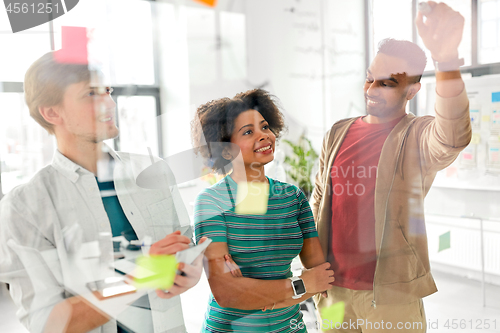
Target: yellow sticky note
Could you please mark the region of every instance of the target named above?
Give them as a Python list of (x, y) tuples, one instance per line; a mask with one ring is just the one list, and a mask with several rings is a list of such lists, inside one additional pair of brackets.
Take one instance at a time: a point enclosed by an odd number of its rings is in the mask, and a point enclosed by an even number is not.
[(235, 211), (238, 214), (243, 214), (262, 215), (266, 213), (268, 208), (269, 188), (269, 184), (265, 183), (255, 182), (238, 183)]
[(474, 144), (479, 144), (481, 140), (481, 135), (478, 133), (474, 133), (472, 134), (471, 143)]
[(142, 288), (165, 289), (167, 290), (173, 286), (178, 264), (174, 255), (153, 255), (149, 256), (139, 257), (136, 261), (137, 267), (133, 273), (134, 280), (134, 284), (138, 289)]
[(482, 122), (489, 122), (490, 120), (490, 116), (488, 115), (483, 115), (482, 118)]
[(328, 326), (332, 328), (343, 323), (345, 312), (345, 303), (342, 301), (335, 303), (328, 307), (320, 309), (321, 314), (321, 318), (323, 322), (328, 321)]

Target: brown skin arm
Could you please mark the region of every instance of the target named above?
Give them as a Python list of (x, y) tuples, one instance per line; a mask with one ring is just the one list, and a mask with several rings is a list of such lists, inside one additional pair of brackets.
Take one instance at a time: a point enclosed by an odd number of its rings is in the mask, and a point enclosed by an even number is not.
[(291, 286), (286, 280), (263, 280), (240, 277), (234, 277), (225, 264), (225, 255), (229, 254), (227, 243), (223, 242), (215, 242), (209, 245), (205, 253), (207, 266), (205, 270), (212, 292), (217, 302), (220, 306), (247, 310), (261, 309), (267, 304), (290, 297), (291, 298), (293, 294)]
[[(233, 267), (231, 270), (228, 266), (228, 252), (227, 243), (223, 242), (216, 242), (209, 245), (206, 251), (207, 264), (206, 271), (208, 279), (213, 295), (220, 306), (248, 310), (263, 309), (266, 305), (289, 299), (294, 295), (289, 279), (273, 280), (262, 280), (243, 277), (237, 272), (239, 270), (234, 262), (230, 263)], [(332, 275), (332, 271), (328, 271), (329, 264), (325, 264), (314, 267), (306, 272), (302, 275), (306, 285), (317, 292), (327, 289), (330, 281), (329, 276)]]
[[(310, 269), (321, 264), (325, 262), (323, 252), (318, 237), (312, 237), (314, 238), (305, 239), (303, 244), (303, 248), (299, 255), (303, 266), (307, 269)], [(317, 293), (312, 293), (308, 291), (302, 297), (298, 299), (294, 299), (290, 298), (283, 301), (278, 302), (275, 304), (268, 304), (266, 307), (267, 310), (274, 308), (274, 309), (288, 307), (299, 303), (315, 295)], [(327, 297), (326, 290), (329, 290), (331, 288), (331, 284), (322, 294), (323, 297)], [(331, 279), (331, 283), (335, 280), (333, 276), (334, 272), (330, 270), (332, 276)], [(306, 290), (308, 289), (306, 283)]]

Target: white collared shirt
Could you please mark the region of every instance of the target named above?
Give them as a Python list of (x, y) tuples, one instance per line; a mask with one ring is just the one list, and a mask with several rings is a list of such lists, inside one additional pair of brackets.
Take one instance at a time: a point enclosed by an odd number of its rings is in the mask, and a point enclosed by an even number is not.
[[(42, 332), (49, 314), (57, 303), (70, 296), (66, 290), (76, 272), (70, 258), (75, 252), (83, 249), (90, 256), (95, 252), (97, 263), (81, 274), (91, 274), (95, 280), (100, 279), (113, 260), (112, 232), (109, 220), (102, 201), (94, 174), (78, 165), (56, 151), (52, 163), (41, 170), (27, 183), (17, 187), (7, 194), (0, 202), (0, 280), (10, 284), (11, 295), (18, 309), (17, 315), (21, 322), (32, 332)], [(154, 243), (177, 229), (190, 238), (192, 234), (189, 217), (175, 185), (175, 179), (168, 167), (163, 168), (163, 173), (158, 175), (158, 182), (166, 185), (159, 189), (145, 189), (137, 186), (135, 181), (139, 173), (151, 165), (150, 156), (110, 152), (115, 160), (114, 175), (115, 188), (122, 209), (140, 240), (149, 235)], [(169, 300), (159, 299), (154, 292), (149, 292), (155, 332), (174, 331), (182, 332), (184, 327), (183, 320), (181, 326), (171, 327), (179, 324), (179, 316), (182, 320), (182, 311), (179, 296)], [(116, 322), (113, 320), (91, 332), (116, 332)]]

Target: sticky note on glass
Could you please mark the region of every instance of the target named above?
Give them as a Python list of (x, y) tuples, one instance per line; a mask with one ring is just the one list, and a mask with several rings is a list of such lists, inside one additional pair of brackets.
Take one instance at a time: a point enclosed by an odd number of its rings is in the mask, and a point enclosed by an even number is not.
[(215, 7), (217, 3), (217, 0), (195, 0), (198, 2), (206, 5), (211, 7)]
[(89, 41), (87, 35), (87, 29), (84, 27), (79, 27), (61, 26), (62, 44), (62, 48), (54, 53), (54, 58), (57, 62), (62, 63), (78, 64), (87, 65), (88, 63), (88, 50), (87, 46)]
[(167, 290), (173, 286), (178, 263), (174, 255), (152, 255), (150, 256), (139, 257), (136, 261), (136, 268), (132, 274), (135, 287), (139, 289), (142, 288), (163, 289)]
[(474, 133), (472, 134), (471, 143), (474, 144), (479, 144), (481, 140), (481, 135), (478, 133)]
[(345, 311), (345, 304), (342, 300), (328, 307), (320, 309), (321, 314), (321, 318), (324, 322), (324, 320), (328, 320), (329, 327), (337, 327), (335, 324), (340, 325), (343, 323)]
[(438, 252), (440, 252), (451, 247), (451, 237), (450, 231), (447, 232), (439, 236), (439, 247)]
[(251, 182), (238, 183), (235, 211), (238, 214), (243, 214), (262, 215), (267, 212), (269, 195), (269, 183)]

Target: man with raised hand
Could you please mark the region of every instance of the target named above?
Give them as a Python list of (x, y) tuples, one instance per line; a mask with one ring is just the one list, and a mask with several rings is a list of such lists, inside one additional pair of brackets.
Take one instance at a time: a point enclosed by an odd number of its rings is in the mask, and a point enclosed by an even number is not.
[[(110, 275), (110, 264), (114, 263), (112, 236), (131, 233), (135, 239), (152, 239), (149, 255), (174, 254), (189, 247), (191, 232), (188, 216), (177, 189), (171, 172), (159, 173), (157, 180), (166, 184), (165, 188), (150, 190), (136, 186), (136, 176), (151, 164), (150, 157), (116, 152), (103, 144), (103, 140), (117, 137), (119, 133), (116, 123), (116, 105), (111, 96), (112, 88), (101, 86), (95, 72), (89, 71), (87, 64), (60, 63), (52, 52), (35, 61), (25, 75), (25, 98), (32, 117), (57, 139), (57, 148), (52, 163), (41, 170), (27, 183), (12, 190), (0, 201), (0, 280), (9, 283), (11, 295), (18, 309), (18, 317), (30, 332), (120, 332), (124, 330), (116, 321), (78, 295), (73, 295), (72, 284), (80, 277), (91, 276), (95, 282)], [(180, 263), (174, 285), (168, 292), (161, 290), (148, 293), (154, 332), (185, 332), (179, 296), (175, 297), (195, 285), (201, 276), (202, 266), (201, 256), (191, 265)]]
[(468, 109), (468, 100), (459, 68), (464, 63), (457, 53), (462, 37), (465, 18), (445, 4), (428, 1), (426, 15), (419, 11), (416, 21), (418, 31), (426, 47), (431, 53), (436, 69), (436, 93), (435, 116), (417, 117), (405, 111), (407, 104), (421, 88), (420, 79), (426, 64), (425, 53), (415, 43), (386, 39), (380, 43), (378, 52), (367, 70), (364, 88), (367, 116), (341, 120), (334, 124), (324, 139), (311, 203), (322, 248), (335, 273), (334, 287), (328, 291), (328, 298), (316, 297), (319, 311), (341, 301), (345, 302), (345, 315), (343, 323), (336, 323), (325, 317), (320, 323), (321, 328), (328, 332), (392, 332), (396, 330), (408, 332), (426, 332), (426, 323), (422, 298), (437, 291), (430, 269), (423, 207), (424, 199), (438, 171), (450, 165), (471, 140), (471, 127)]

